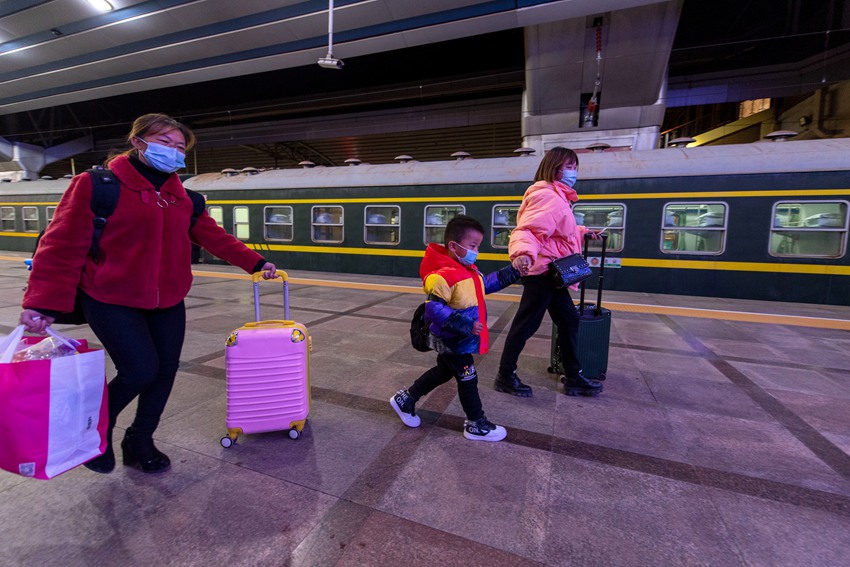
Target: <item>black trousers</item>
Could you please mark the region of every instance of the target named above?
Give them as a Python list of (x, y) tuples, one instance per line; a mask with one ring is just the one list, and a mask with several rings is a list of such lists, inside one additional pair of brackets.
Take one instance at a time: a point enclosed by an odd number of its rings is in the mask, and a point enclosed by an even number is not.
[(484, 414), (477, 386), (478, 382), (473, 356), (469, 354), (450, 354), (442, 353), (437, 355), (437, 365), (420, 376), (407, 391), (415, 401), (450, 380), (453, 376), (457, 382), (459, 400), (468, 419), (472, 421), (480, 419)]
[(538, 329), (547, 310), (558, 329), (559, 347), (566, 377), (576, 377), (581, 369), (576, 347), (579, 319), (578, 312), (570, 296), (568, 288), (556, 289), (552, 278), (548, 273), (543, 275), (523, 277), (522, 282), (524, 288), (519, 306), (508, 333), (499, 366), (499, 376), (509, 377), (516, 370), (519, 357), (528, 339), (532, 337)]
[(152, 434), (156, 429), (170, 394), (178, 368), (185, 332), (186, 317), (184, 302), (169, 308), (147, 310), (103, 303), (81, 293), (82, 307), (91, 328), (116, 366), (117, 374), (108, 384), (109, 426), (114, 427), (117, 417), (125, 407), (138, 397), (137, 411), (132, 426), (135, 431), (143, 435)]

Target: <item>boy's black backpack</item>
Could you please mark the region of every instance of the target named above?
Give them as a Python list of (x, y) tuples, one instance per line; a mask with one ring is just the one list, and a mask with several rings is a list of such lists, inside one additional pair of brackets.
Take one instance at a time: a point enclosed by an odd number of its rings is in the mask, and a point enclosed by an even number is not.
[[(114, 211), (117, 205), (120, 194), (120, 183), (110, 170), (101, 166), (97, 166), (88, 171), (92, 181), (91, 209), (94, 214), (92, 240), (89, 254), (97, 263), (99, 252), (99, 241), (103, 231), (107, 224), (107, 219)], [(85, 324), (86, 320), (81, 307), (78, 295), (72, 312), (60, 314), (54, 322), (58, 324)], [(189, 230), (193, 227), (197, 219), (205, 210), (205, 201), (202, 195), (187, 189), (186, 191), (192, 202), (193, 208)], [(42, 230), (37, 237), (33, 254), (34, 258), (41, 238), (46, 231)]]
[(429, 344), (429, 326), (425, 319), (425, 301), (418, 306), (413, 315), (410, 327), (411, 345), (418, 351), (425, 352), (432, 350)]

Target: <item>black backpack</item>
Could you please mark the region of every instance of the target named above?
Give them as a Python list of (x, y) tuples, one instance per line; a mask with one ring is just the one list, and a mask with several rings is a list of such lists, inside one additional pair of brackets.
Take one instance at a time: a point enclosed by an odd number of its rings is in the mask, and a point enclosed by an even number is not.
[[(88, 171), (92, 181), (92, 193), (90, 207), (94, 214), (92, 240), (89, 254), (97, 263), (99, 252), (99, 241), (103, 231), (107, 224), (107, 219), (114, 211), (117, 205), (120, 194), (120, 183), (110, 170), (101, 166), (97, 166)], [(53, 323), (59, 324), (72, 324), (76, 325), (85, 324), (86, 320), (80, 304), (79, 292), (72, 312), (60, 314)], [(203, 195), (187, 189), (186, 191), (192, 202), (193, 208), (189, 230), (193, 227), (197, 219), (205, 211), (205, 201)], [(33, 254), (34, 258), (41, 238), (46, 231), (42, 230), (37, 237)]]
[(415, 310), (412, 318), (410, 328), (411, 344), (417, 351), (424, 352), (432, 350), (429, 344), (429, 326), (425, 319), (425, 302), (423, 302)]

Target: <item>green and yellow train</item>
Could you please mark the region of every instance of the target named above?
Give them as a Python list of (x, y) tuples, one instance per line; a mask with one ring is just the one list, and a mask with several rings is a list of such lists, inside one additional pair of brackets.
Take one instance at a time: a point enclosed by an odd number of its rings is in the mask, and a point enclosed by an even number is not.
[[(610, 290), (848, 305), (850, 301), (850, 262), (847, 251), (850, 192), (850, 138), (639, 151), (582, 153), (577, 190), (581, 198), (573, 209), (580, 223), (610, 234), (605, 283)], [(251, 169), (199, 175), (186, 179), (185, 186), (206, 196), (208, 212), (227, 230), (284, 268), (415, 277), (427, 242), (441, 242), (444, 226), (453, 215), (463, 213), (477, 217), (488, 231), (481, 248), (479, 267), (486, 272), (507, 262), (507, 244), (523, 194), (538, 167), (539, 156), (501, 158), (259, 171)], [(47, 224), (68, 180), (0, 183), (0, 249), (32, 251), (37, 233)]]

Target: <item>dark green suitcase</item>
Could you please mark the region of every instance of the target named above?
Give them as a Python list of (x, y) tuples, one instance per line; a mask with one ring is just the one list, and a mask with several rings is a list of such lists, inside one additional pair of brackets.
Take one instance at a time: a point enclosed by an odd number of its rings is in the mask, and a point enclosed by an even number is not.
[[(585, 377), (602, 381), (606, 378), (608, 364), (611, 321), (611, 311), (603, 307), (597, 315), (595, 304), (586, 304), (580, 315), (580, 319), (577, 340), (578, 357)], [(557, 327), (553, 325), (552, 332), (550, 362), (551, 366), (548, 371), (561, 375), (563, 371), (557, 344)]]
[[(604, 274), (605, 252), (607, 241), (607, 235), (603, 234), (601, 261), (597, 290), (597, 304), (585, 303), (585, 281), (580, 284), (580, 300), (578, 308), (580, 318), (577, 339), (577, 350), (583, 373), (586, 378), (600, 380), (605, 380), (607, 372), (609, 353), (611, 322), (611, 311), (601, 307), (601, 299)], [(563, 367), (561, 363), (557, 341), (557, 327), (553, 324), (550, 351), (550, 363), (549, 372), (557, 374), (563, 374)], [(587, 255), (587, 247), (585, 247), (585, 258)]]

